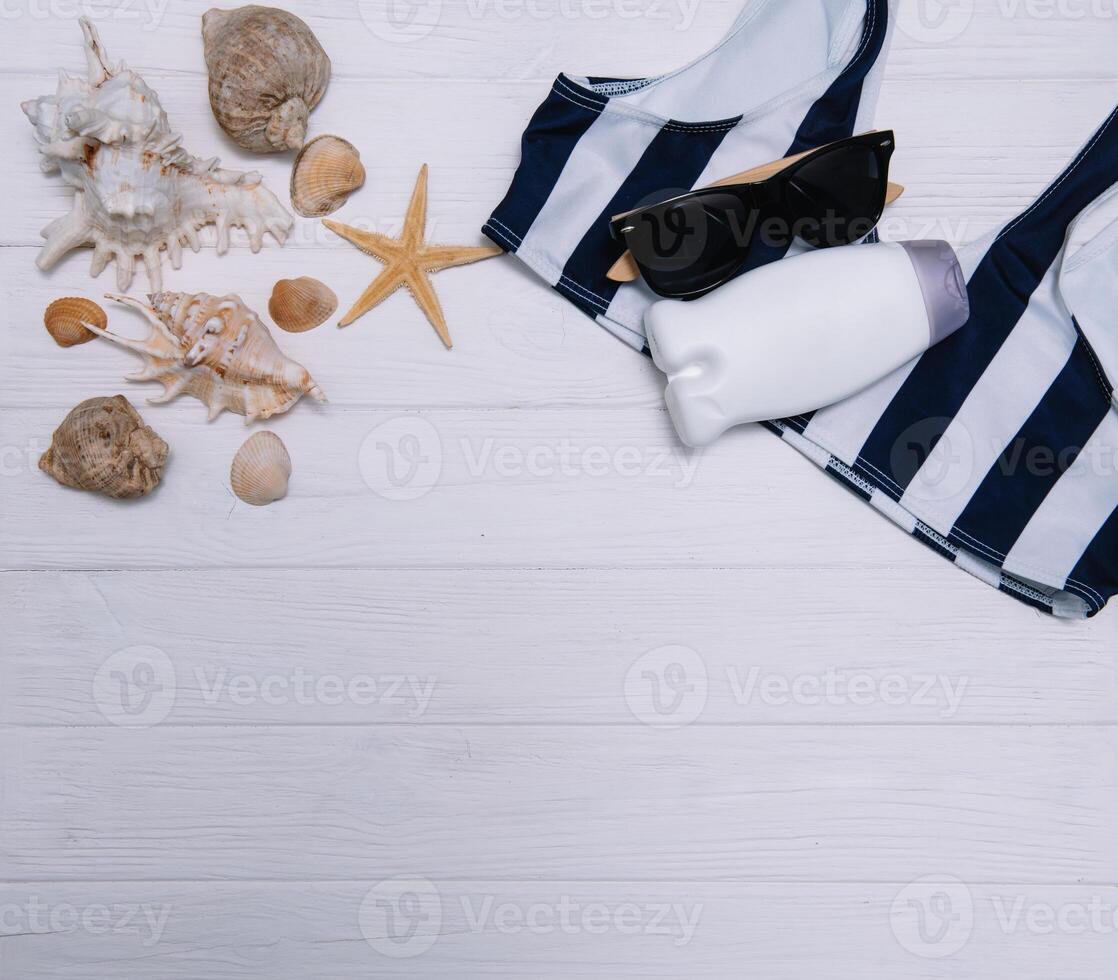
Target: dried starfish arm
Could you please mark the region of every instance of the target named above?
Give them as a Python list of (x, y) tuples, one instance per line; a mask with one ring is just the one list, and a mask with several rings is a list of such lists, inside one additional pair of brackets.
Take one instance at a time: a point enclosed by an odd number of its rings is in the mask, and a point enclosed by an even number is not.
[(479, 247), (433, 245), (425, 247), (420, 254), (420, 265), (428, 271), (435, 271), (469, 264), (501, 254), (503, 250), (495, 246), (477, 246)]
[(443, 311), (439, 300), (429, 278), (426, 274), (421, 273), (409, 278), (407, 282), (408, 287), (416, 302), (429, 320), (447, 349), (451, 349), (453, 345)]
[(427, 199), (428, 165), (423, 163), (419, 174), (405, 215), (404, 228), (401, 240), (407, 250), (413, 251), (421, 247), (424, 239), (427, 213)]
[(376, 232), (362, 230), (325, 218), (322, 223), (329, 229), (362, 251), (386, 263), (401, 257), (403, 253), (401, 242)]
[(405, 271), (399, 267), (390, 267), (382, 272), (367, 288), (339, 322), (339, 326), (343, 327), (348, 325), (377, 305), (401, 287), (408, 280)]

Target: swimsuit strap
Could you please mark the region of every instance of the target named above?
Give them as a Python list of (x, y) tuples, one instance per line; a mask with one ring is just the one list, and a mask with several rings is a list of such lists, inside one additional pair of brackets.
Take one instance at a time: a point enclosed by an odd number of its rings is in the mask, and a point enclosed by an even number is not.
[(884, 49), (889, 27), (889, 0), (867, 0), (862, 36), (858, 50), (844, 70), (811, 109), (797, 133), (787, 155), (792, 155), (854, 135), (866, 77), (875, 65)]

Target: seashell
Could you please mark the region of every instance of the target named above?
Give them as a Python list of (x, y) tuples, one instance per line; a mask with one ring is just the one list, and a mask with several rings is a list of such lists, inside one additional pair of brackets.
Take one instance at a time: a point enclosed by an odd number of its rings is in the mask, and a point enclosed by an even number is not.
[(97, 335), (86, 328), (82, 323), (91, 322), (103, 329), (107, 327), (107, 318), (103, 309), (93, 301), (80, 297), (65, 297), (56, 300), (49, 304), (44, 314), (44, 324), (48, 332), (57, 344), (62, 347), (69, 347), (85, 343), (94, 339)]
[(306, 136), (309, 112), (320, 102), (330, 78), (331, 62), (312, 31), (300, 18), (284, 10), (250, 4), (233, 10), (210, 9), (202, 17), (202, 34), (209, 81), (209, 95), (212, 111), (221, 128), (240, 146), (260, 154), (302, 148)]
[(269, 302), (269, 313), (276, 324), (285, 331), (295, 333), (307, 331), (325, 322), (337, 308), (338, 300), (333, 291), (319, 280), (306, 276), (293, 279), (281, 279), (275, 284)]
[(53, 434), (51, 445), (39, 460), (39, 467), (64, 486), (99, 492), (114, 498), (131, 498), (146, 495), (159, 484), (169, 447), (143, 420), (127, 399), (119, 394), (112, 397), (96, 397), (84, 401), (71, 410)]
[(143, 313), (152, 329), (144, 340), (132, 340), (95, 327), (94, 333), (142, 355), (144, 367), (126, 379), (139, 381), (156, 380), (165, 385), (163, 394), (149, 403), (162, 404), (186, 393), (208, 405), (210, 421), (226, 409), (245, 416), (247, 422), (287, 412), (305, 393), (324, 403), (325, 396), (303, 366), (283, 355), (260, 318), (237, 295), (218, 297), (203, 293), (193, 294), (163, 292), (150, 295), (147, 304), (128, 296), (106, 296)]
[(165, 251), (174, 269), (180, 267), (184, 243), (197, 252), (200, 246), (199, 228), (216, 223), (218, 254), (228, 251), (230, 227), (244, 227), (253, 251), (261, 249), (264, 232), (269, 232), (282, 244), (293, 225), (293, 218), (261, 183), (261, 175), (219, 168), (217, 158), (203, 161), (182, 148), (153, 89), (122, 63), (110, 67), (95, 29), (87, 17), (80, 20), (86, 46), (87, 77), (60, 74), (56, 93), (21, 104), (34, 127), (44, 173), (57, 172), (75, 191), (71, 212), (48, 225), (42, 233), (46, 241), (35, 262), (46, 271), (74, 247), (93, 246), (90, 274), (97, 277), (110, 260), (115, 260), (119, 291), (130, 288), (136, 258), (141, 257), (152, 289), (161, 290), (162, 255)]
[(271, 431), (261, 431), (249, 437), (238, 450), (231, 465), (230, 476), (231, 487), (239, 499), (253, 506), (263, 506), (282, 498), (286, 495), (292, 467), (289, 454), (282, 440)]
[(293, 207), (303, 217), (319, 217), (333, 213), (344, 204), (349, 195), (362, 186), (365, 180), (365, 170), (360, 161), (360, 154), (348, 141), (332, 135), (321, 135), (308, 142), (298, 154), (294, 163), (290, 183), (290, 194)]

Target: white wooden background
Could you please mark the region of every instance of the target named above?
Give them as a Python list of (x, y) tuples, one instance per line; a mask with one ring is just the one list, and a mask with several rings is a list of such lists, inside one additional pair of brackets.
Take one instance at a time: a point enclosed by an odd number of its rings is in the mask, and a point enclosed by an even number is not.
[[(74, 254), (48, 276), (32, 265), (41, 227), (70, 206), (59, 180), (42, 176), (21, 101), (53, 90), (55, 67), (82, 68), (77, 13), (94, 13), (109, 53), (144, 72), (191, 151), (262, 172), (284, 197), (290, 158), (246, 156), (221, 135), (207, 108), (196, 0), (8, 0), (1, 9), (4, 172), (0, 563), (0, 978), (38, 978), (701, 977), (1111, 979), (1118, 956), (1117, 612), (1074, 625), (1045, 618), (970, 579), (898, 532), (768, 433), (741, 429), (699, 458), (674, 443), (654, 369), (505, 258), (436, 277), (457, 345), (449, 354), (404, 294), (350, 327), (279, 338), (331, 397), (273, 421), (295, 460), (291, 494), (275, 507), (252, 509), (230, 495), (227, 468), (246, 428), (229, 414), (209, 425), (195, 400), (145, 408), (146, 386), (122, 383), (133, 357), (101, 342), (63, 352), (43, 332), (40, 313), (53, 297), (114, 289), (111, 271), (90, 281), (87, 254)], [(316, 32), (333, 59), (333, 78), (312, 130), (342, 134), (362, 149), (369, 181), (336, 218), (393, 231), (421, 162), (430, 163), (432, 237), (470, 244), (513, 173), (522, 129), (557, 71), (642, 75), (676, 66), (716, 42), (741, 0), (431, 0), (407, 29), (392, 28), (380, 0), (285, 0)], [(888, 237), (974, 238), (1028, 203), (1118, 100), (1118, 7), (1104, 0), (958, 0), (953, 5), (905, 0), (878, 117), (898, 131), (897, 177), (911, 188), (884, 228)], [(80, 399), (125, 392), (173, 448), (163, 485), (147, 500), (120, 504), (58, 487), (35, 467), (54, 427)], [(306, 219), (286, 247), (188, 255), (169, 287), (240, 295), (261, 311), (278, 277), (317, 274), (349, 304), (377, 265)], [(413, 434), (429, 459), (410, 500), (390, 499), (375, 443)], [(147, 665), (161, 689), (138, 715), (124, 715), (114, 676)], [(688, 682), (674, 715), (654, 711), (652, 683), (667, 704), (681, 677)], [(563, 471), (545, 464), (564, 448), (572, 461)], [(113, 310), (111, 325), (129, 331), (137, 322)]]

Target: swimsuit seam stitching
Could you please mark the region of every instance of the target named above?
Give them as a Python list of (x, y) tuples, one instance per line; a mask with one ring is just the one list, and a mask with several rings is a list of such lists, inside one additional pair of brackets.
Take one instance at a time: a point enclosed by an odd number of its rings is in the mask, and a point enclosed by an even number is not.
[[(966, 532), (953, 524), (952, 533), (956, 533), (974, 543), (965, 547), (975, 547), (985, 551), (996, 558), (999, 562), (1004, 561), (1007, 556)], [(853, 466), (867, 468), (877, 475), (875, 479), (882, 480), (891, 485), (904, 497), (904, 489), (871, 462), (858, 455)], [(1022, 563), (1022, 567), (1036, 572), (1041, 575), (1057, 578), (1057, 573), (1029, 563)], [(1101, 594), (1085, 583), (1067, 577), (1064, 582), (1076, 584), (1102, 598)], [(911, 514), (914, 518), (930, 527), (917, 513), (905, 505), (901, 505), (905, 511)], [(828, 436), (825, 430), (818, 430), (824, 437)]]
[(505, 229), (509, 234), (501, 237), (512, 236), (519, 240), (516, 249), (518, 254), (523, 252), (533, 257), (539, 262), (550, 270), (558, 272), (559, 281), (565, 284), (571, 290), (585, 294), (584, 302), (589, 302), (593, 299), (595, 307), (601, 305), (603, 314), (608, 313), (610, 303), (606, 299), (587, 287), (568, 276), (560, 270), (556, 270), (552, 264), (542, 255), (530, 247), (523, 248), (523, 239), (515, 232), (496, 217), (491, 216), (488, 223), (492, 223)]
[(1003, 229), (995, 239), (995, 243), (1004, 237), (1031, 214), (1064, 183), (1065, 183), (1084, 161), (1118, 115), (1117, 105), (1088, 144), (1083, 148), (1075, 159), (1055, 183), (1050, 186), (1029, 208)]

